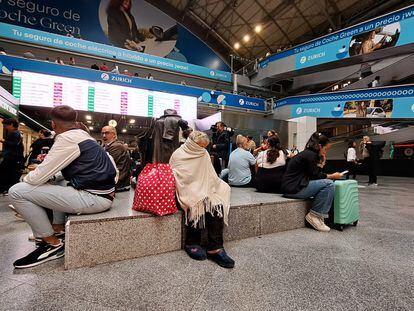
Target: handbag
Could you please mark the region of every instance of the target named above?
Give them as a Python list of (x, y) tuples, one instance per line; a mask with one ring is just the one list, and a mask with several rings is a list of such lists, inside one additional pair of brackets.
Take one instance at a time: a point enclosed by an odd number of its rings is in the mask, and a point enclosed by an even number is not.
[(133, 209), (137, 211), (149, 213), (159, 216), (163, 216), (177, 212), (177, 208), (175, 198), (175, 179), (171, 167), (167, 164), (147, 164), (138, 177), (138, 181), (134, 196), (133, 205)]

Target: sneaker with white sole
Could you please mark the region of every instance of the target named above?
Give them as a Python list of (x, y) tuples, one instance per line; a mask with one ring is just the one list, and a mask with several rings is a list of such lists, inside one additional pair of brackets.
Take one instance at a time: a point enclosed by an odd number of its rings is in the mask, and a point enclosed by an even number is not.
[(325, 224), (323, 219), (317, 216), (310, 212), (305, 216), (306, 221), (314, 228), (318, 231), (325, 232), (329, 232), (330, 230), (330, 228), (326, 225)]
[(17, 269), (21, 269), (33, 267), (39, 265), (48, 261), (54, 260), (60, 258), (64, 256), (64, 244), (60, 241), (59, 245), (52, 245), (45, 242), (41, 243), (34, 251), (23, 257), (15, 261), (13, 265)]
[[(34, 237), (32, 234), (30, 237), (29, 235), (29, 241), (31, 241), (35, 243), (36, 247), (38, 247), (43, 243), (43, 239), (42, 238)], [(55, 231), (54, 236), (59, 239), (64, 243), (65, 243), (65, 231), (59, 231), (61, 232), (56, 232)], [(32, 237), (35, 239), (31, 240), (30, 238)]]

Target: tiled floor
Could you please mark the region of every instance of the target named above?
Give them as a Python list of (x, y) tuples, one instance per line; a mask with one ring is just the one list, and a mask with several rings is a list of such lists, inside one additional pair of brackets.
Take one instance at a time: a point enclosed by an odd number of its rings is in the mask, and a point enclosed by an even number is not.
[(225, 270), (210, 262), (196, 262), (189, 259), (183, 251), (64, 272), (61, 259), (34, 268), (13, 272), (12, 262), (32, 249), (33, 245), (27, 239), (30, 232), (26, 224), (16, 219), (7, 207), (8, 198), (0, 198), (0, 310), (355, 310), (414, 310), (414, 179), (382, 177), (378, 188), (360, 188), (361, 220), (356, 228), (350, 227), (342, 232), (335, 231), (325, 234), (308, 229), (302, 229), (234, 242), (226, 244), (229, 253), (236, 261), (236, 269)]

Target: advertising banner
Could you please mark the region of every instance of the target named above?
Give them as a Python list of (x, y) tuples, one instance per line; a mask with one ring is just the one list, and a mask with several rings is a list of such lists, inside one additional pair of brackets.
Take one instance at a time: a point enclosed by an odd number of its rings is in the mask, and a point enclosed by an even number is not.
[(289, 97), (275, 102), (274, 107), (276, 111), (280, 108), (286, 106), (290, 106), (290, 117), (293, 118), (305, 116), (309, 116), (321, 118), (414, 118), (414, 85), (405, 85), (403, 86), (372, 88), (368, 89), (319, 94), (304, 96)]
[(181, 85), (142, 78), (138, 78), (134, 77), (95, 70), (81, 68), (65, 65), (61, 65), (44, 61), (32, 60), (4, 55), (0, 55), (0, 68), (2, 73), (10, 73), (14, 70), (20, 70), (79, 79), (120, 85), (155, 91), (192, 96), (197, 98), (198, 102), (207, 104), (218, 105), (225, 107), (230, 107), (260, 112), (265, 112), (265, 104), (264, 99), (241, 96), (228, 93), (188, 86)]
[(208, 46), (186, 29), (176, 23), (176, 21), (143, 0), (74, 0), (69, 2), (54, 0), (49, 1), (39, 0), (0, 0), (0, 36), (10, 39), (48, 46), (68, 50), (135, 62), (153, 67), (188, 73), (225, 81), (231, 81), (230, 73), (226, 72), (229, 68)]
[(285, 68), (287, 72), (310, 67), (359, 55), (367, 54), (379, 50), (392, 47), (401, 46), (414, 43), (414, 34), (411, 29), (414, 29), (414, 5), (403, 9), (368, 21), (333, 33), (308, 42), (294, 47), (281, 53), (272, 55), (258, 64), (260, 68), (267, 68), (271, 63), (278, 62), (285, 58), (294, 57), (291, 68)]

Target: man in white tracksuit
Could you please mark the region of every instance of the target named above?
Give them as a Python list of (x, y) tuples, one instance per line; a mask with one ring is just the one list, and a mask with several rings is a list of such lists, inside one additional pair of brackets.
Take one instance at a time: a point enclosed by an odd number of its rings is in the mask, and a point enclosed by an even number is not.
[[(25, 268), (32, 267), (51, 260), (64, 256), (64, 243), (56, 233), (64, 229), (65, 213), (82, 214), (89, 214), (101, 212), (109, 209), (114, 198), (115, 182), (117, 171), (115, 164), (111, 158), (86, 131), (80, 129), (76, 121), (78, 113), (69, 106), (58, 106), (51, 110), (52, 127), (56, 134), (55, 142), (45, 159), (37, 168), (26, 176), (21, 183), (14, 185), (9, 191), (10, 198), (16, 210), (30, 226), (36, 239), (40, 241), (38, 248), (26, 256), (15, 261), (14, 268)], [(54, 185), (48, 182), (55, 180), (60, 171), (65, 181), (66, 186)], [(54, 217), (52, 226), (45, 209), (53, 210)]]

